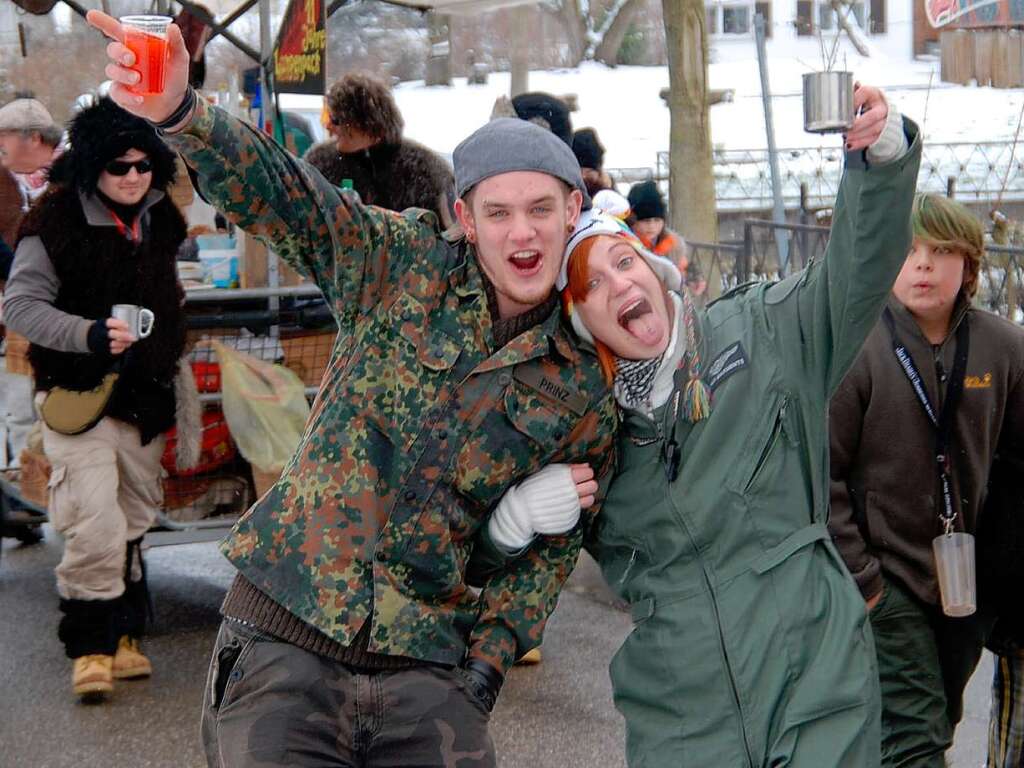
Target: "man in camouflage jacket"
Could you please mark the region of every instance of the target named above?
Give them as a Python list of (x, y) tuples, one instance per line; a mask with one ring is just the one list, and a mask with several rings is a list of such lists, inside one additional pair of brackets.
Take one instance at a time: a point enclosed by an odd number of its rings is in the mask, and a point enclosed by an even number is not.
[[(231, 219), (319, 285), (340, 329), (304, 437), (277, 484), (240, 520), (221, 548), (239, 572), (222, 608), (225, 619), (214, 651), (204, 711), (204, 740), (210, 765), (495, 765), (486, 721), (505, 673), (517, 657), (536, 645), (581, 545), (580, 531), (534, 538), (527, 554), (472, 592), (465, 572), (475, 534), (509, 485), (551, 462), (589, 462), (600, 480), (608, 473), (616, 415), (596, 362), (562, 326), (553, 285), (565, 239), (581, 209), (583, 184), (575, 157), (556, 137), (536, 126), (510, 118), (490, 123), (461, 144), (454, 155), (463, 237), (441, 236), (434, 214), (414, 210), (402, 215), (361, 204), (356, 194), (341, 191), (260, 133), (203, 100), (186, 87), (187, 59), (176, 28), (172, 27), (166, 90), (161, 95), (138, 97), (123, 85), (137, 81), (128, 49), (117, 41), (108, 46), (112, 99), (156, 124), (197, 174), (204, 195)], [(124, 40), (119, 23), (93, 10), (89, 20), (116, 41)]]

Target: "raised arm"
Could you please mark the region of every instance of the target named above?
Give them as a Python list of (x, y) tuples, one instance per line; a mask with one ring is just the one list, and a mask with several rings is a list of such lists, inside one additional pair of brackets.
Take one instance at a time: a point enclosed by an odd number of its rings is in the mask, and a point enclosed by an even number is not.
[[(910, 214), (921, 155), (921, 141), (916, 124), (892, 111), (879, 90), (865, 86), (856, 91), (856, 102), (863, 109), (849, 135), (846, 166), (834, 209), (832, 228), (825, 256), (798, 273), (770, 288), (765, 295), (765, 315), (770, 337), (774, 339), (791, 377), (805, 386), (808, 381), (821, 382), (823, 397), (831, 396), (852, 363), (875, 322), (903, 262), (911, 241)], [(889, 156), (879, 157), (877, 151), (884, 144)]]
[(90, 23), (113, 40), (106, 48), (110, 60), (105, 73), (114, 81), (110, 96), (124, 109), (158, 125), (166, 141), (195, 170), (202, 193), (226, 217), (271, 248), (298, 271), (314, 280), (334, 307), (359, 305), (366, 309), (376, 302), (383, 287), (392, 283), (405, 268), (399, 259), (410, 252), (410, 241), (433, 238), (430, 225), (362, 204), (355, 193), (342, 193), (310, 165), (294, 157), (260, 131), (196, 96), (187, 85), (188, 57), (179, 29), (172, 24), (168, 32), (169, 50), (165, 90), (161, 94), (138, 96), (128, 87), (138, 79), (131, 51), (123, 44), (124, 34), (118, 21), (94, 9), (86, 15)]

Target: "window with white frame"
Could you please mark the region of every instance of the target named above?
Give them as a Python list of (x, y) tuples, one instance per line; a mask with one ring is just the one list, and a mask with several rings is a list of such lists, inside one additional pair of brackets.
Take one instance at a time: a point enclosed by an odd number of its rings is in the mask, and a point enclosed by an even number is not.
[(754, 2), (744, 2), (736, 0), (709, 0), (706, 6), (707, 18), (707, 28), (709, 35), (724, 37), (748, 35), (753, 31)]
[[(836, 12), (828, 0), (816, 0), (817, 10), (816, 18), (817, 24), (817, 29), (826, 32), (834, 31), (837, 27)], [(856, 0), (840, 10), (845, 15), (847, 19), (854, 23), (861, 29), (867, 31), (868, 27), (867, 9), (864, 0)]]

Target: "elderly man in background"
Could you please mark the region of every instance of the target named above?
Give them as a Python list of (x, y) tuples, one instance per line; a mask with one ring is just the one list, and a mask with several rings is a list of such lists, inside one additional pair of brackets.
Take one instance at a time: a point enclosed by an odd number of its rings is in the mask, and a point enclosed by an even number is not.
[[(7, 279), (13, 257), (13, 246), (21, 220), (29, 205), (45, 191), (49, 166), (58, 154), (63, 129), (56, 124), (47, 108), (35, 98), (15, 98), (0, 110), (0, 189), (0, 236), (5, 247), (0, 249), (0, 288)], [(23, 340), (16, 334), (8, 333), (4, 342), (2, 359), (0, 363), (0, 469), (18, 468), (20, 455), (35, 419), (32, 403), (32, 384), (29, 368), (20, 356), (6, 354), (8, 348), (16, 348)]]

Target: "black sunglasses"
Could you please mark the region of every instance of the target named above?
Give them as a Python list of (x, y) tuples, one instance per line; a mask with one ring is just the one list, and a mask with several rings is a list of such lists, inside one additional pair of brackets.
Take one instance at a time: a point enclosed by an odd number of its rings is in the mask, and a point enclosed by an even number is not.
[(142, 159), (135, 161), (130, 161), (114, 160), (107, 163), (104, 168), (107, 173), (118, 177), (127, 175), (133, 167), (140, 175), (152, 172), (153, 165), (151, 159)]

